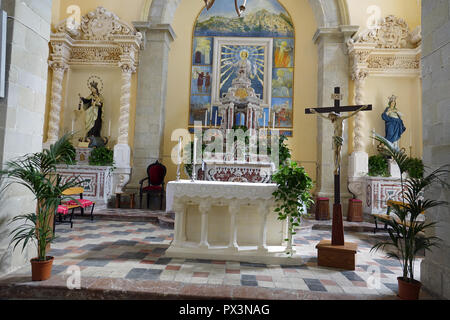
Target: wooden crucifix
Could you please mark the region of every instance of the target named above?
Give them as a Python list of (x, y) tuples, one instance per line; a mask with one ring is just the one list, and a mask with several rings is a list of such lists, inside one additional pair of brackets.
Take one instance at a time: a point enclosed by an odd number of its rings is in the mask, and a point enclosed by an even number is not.
[[(341, 199), (340, 176), (341, 152), (343, 142), (344, 124), (344, 120), (348, 119), (362, 111), (372, 111), (372, 105), (346, 106), (342, 106), (340, 105), (342, 98), (339, 87), (336, 87), (332, 99), (334, 99), (334, 107), (330, 108), (312, 108), (304, 110), (306, 114), (317, 114), (323, 118), (331, 121), (334, 127), (333, 143), (334, 159), (334, 185), (335, 201), (333, 207), (332, 236), (331, 246), (341, 246), (344, 251), (347, 250), (344, 238), (344, 234)], [(341, 112), (353, 112), (346, 116), (341, 116)], [(326, 112), (329, 116), (323, 116)], [(320, 257), (320, 248), (319, 250), (319, 259)], [(332, 263), (330, 266), (335, 266)]]

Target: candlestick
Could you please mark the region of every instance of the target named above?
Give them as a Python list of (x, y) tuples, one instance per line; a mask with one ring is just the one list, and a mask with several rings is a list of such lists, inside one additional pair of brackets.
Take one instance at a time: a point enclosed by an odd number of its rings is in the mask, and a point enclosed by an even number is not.
[(181, 174), (180, 173), (180, 166), (182, 162), (181, 159), (181, 145), (182, 139), (183, 138), (179, 137), (178, 148), (178, 153), (177, 170), (177, 181), (181, 180), (180, 179)]
[(197, 146), (197, 139), (198, 138), (194, 137), (194, 148), (193, 152), (192, 167), (191, 182), (194, 182), (196, 179), (196, 170), (195, 166), (196, 166)]
[(274, 111), (273, 116), (273, 129), (275, 129), (276, 114)]

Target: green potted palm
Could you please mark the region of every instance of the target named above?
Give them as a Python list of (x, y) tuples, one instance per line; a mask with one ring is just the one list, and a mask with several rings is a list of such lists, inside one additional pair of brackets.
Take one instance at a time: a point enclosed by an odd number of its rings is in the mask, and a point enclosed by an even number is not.
[[(372, 250), (376, 251), (381, 249), (386, 252), (388, 257), (396, 259), (400, 262), (403, 271), (402, 276), (398, 278), (399, 298), (407, 300), (418, 300), (422, 283), (414, 279), (414, 263), (419, 253), (426, 251), (430, 251), (434, 246), (438, 246), (439, 238), (431, 235), (428, 231), (437, 224), (434, 222), (427, 222), (419, 218), (427, 211), (433, 208), (449, 204), (445, 201), (441, 201), (424, 198), (424, 192), (436, 183), (440, 183), (445, 187), (449, 187), (444, 178), (449, 174), (448, 165), (438, 169), (427, 175), (412, 177), (401, 181), (402, 187), (402, 204), (393, 204), (392, 208), (395, 215), (395, 219), (382, 219), (391, 228), (388, 228), (389, 238), (374, 245)], [(390, 156), (399, 166), (402, 173), (406, 170), (409, 161), (405, 152), (396, 147), (384, 138), (378, 135), (374, 138), (381, 142), (384, 147), (384, 153)]]
[(50, 276), (54, 258), (47, 256), (49, 246), (55, 238), (53, 231), (54, 216), (59, 204), (63, 198), (62, 192), (73, 187), (79, 186), (81, 182), (77, 176), (69, 179), (63, 179), (60, 175), (56, 173), (56, 165), (74, 158), (73, 150), (69, 140), (70, 136), (66, 135), (47, 150), (37, 153), (26, 155), (17, 159), (7, 162), (4, 170), (0, 171), (1, 176), (4, 181), (4, 187), (2, 191), (14, 184), (20, 185), (26, 188), (33, 193), (37, 202), (36, 211), (14, 217), (10, 223), (14, 225), (10, 234), (11, 238), (11, 244), (14, 250), (22, 243), (22, 253), (28, 245), (34, 242), (37, 248), (37, 257), (31, 260), (32, 270), (32, 281), (38, 281), (47, 280)]

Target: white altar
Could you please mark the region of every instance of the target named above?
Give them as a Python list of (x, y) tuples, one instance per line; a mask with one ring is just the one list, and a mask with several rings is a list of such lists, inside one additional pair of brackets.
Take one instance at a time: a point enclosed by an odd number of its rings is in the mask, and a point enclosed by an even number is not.
[(166, 257), (193, 258), (240, 261), (280, 264), (301, 264), (302, 262), (298, 254), (294, 254), (292, 258), (286, 254), (287, 222), (277, 220), (278, 216), (274, 211), (275, 204), (272, 194), (276, 189), (276, 184), (258, 183), (241, 183), (183, 180), (171, 182), (167, 185), (167, 211), (176, 212), (174, 239), (170, 247), (166, 252)]

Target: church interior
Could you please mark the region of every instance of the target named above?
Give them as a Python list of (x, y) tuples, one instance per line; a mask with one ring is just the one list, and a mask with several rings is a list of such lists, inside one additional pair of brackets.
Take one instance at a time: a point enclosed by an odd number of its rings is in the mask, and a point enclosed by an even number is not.
[(0, 25), (0, 277), (0, 299), (154, 299), (371, 300), (441, 300), (450, 298), (450, 177), (450, 0), (1, 0)]

